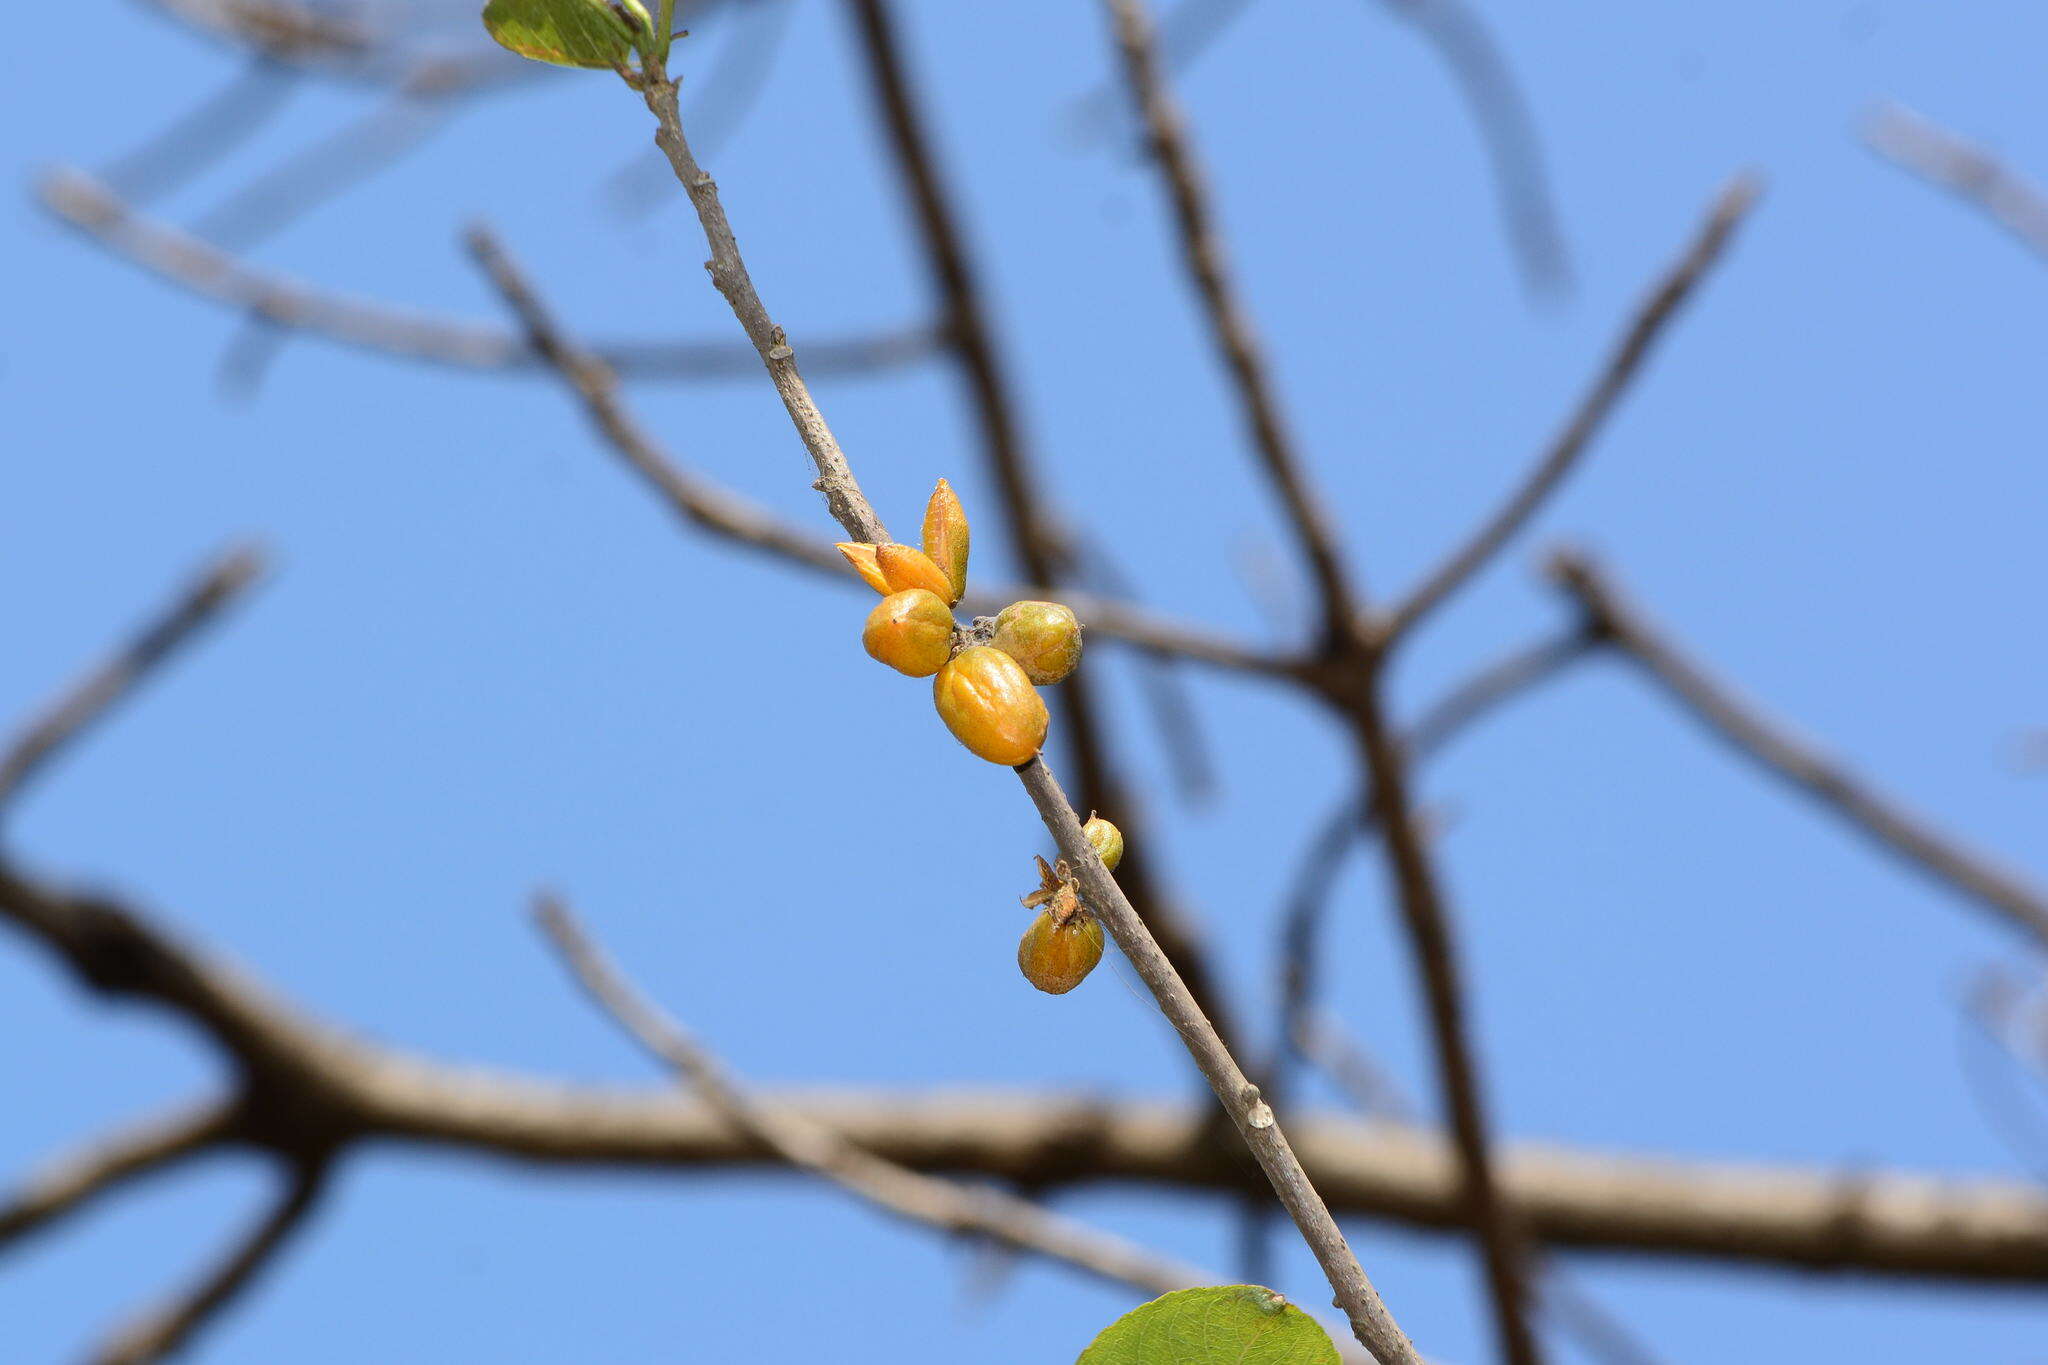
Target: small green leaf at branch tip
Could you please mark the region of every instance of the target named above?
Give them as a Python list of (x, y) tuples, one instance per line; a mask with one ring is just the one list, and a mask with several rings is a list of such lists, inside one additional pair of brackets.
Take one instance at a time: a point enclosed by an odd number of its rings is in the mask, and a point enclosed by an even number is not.
[(1106, 1328), (1079, 1357), (1076, 1365), (1294, 1365), (1339, 1365), (1340, 1357), (1328, 1334), (1317, 1322), (1274, 1291), (1252, 1284), (1181, 1290), (1133, 1309)]
[(618, 0), (639, 27), (637, 33), (607, 0), (488, 0), (482, 15), (485, 28), (499, 44), (524, 57), (556, 65), (593, 69), (616, 69), (626, 66), (644, 34), (664, 51), (667, 43), (639, 0)]

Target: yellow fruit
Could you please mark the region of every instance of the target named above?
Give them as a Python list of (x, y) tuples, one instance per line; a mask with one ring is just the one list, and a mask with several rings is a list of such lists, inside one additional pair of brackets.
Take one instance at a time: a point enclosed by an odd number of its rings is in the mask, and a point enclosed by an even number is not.
[(1092, 816), (1083, 826), (1084, 834), (1106, 867), (1112, 871), (1119, 865), (1124, 852), (1124, 838), (1119, 828), (1112, 823), (1099, 817)]
[(963, 507), (946, 480), (940, 478), (929, 500), (923, 521), (922, 538), (924, 552), (947, 577), (952, 586), (949, 603), (957, 603), (964, 593), (967, 579), (970, 537), (969, 525)]
[(1010, 604), (996, 618), (991, 644), (1016, 659), (1034, 684), (1045, 685), (1060, 682), (1071, 673), (1079, 662), (1082, 646), (1080, 625), (1071, 610), (1056, 602), (1022, 601)]
[(939, 672), (934, 683), (934, 704), (951, 733), (969, 750), (987, 761), (1014, 767), (1029, 762), (1042, 745), (1049, 720), (1046, 706), (1020, 665), (1005, 652), (986, 646), (973, 646), (953, 657)]
[(1062, 922), (1052, 910), (1042, 911), (1023, 936), (1019, 944), (1018, 961), (1022, 973), (1033, 986), (1046, 993), (1064, 994), (1079, 984), (1102, 959), (1105, 935), (1099, 921), (1084, 911), (1076, 911)]
[(877, 549), (874, 545), (862, 543), (837, 543), (836, 547), (865, 582), (882, 594), (887, 595), (892, 591), (883, 575), (878, 562)]
[(949, 604), (954, 597), (950, 580), (924, 552), (911, 546), (891, 543), (876, 546), (878, 567), (891, 593), (923, 588)]
[(950, 657), (954, 621), (949, 607), (934, 594), (920, 588), (892, 594), (877, 605), (868, 616), (862, 639), (868, 655), (910, 677), (926, 677), (938, 672)]

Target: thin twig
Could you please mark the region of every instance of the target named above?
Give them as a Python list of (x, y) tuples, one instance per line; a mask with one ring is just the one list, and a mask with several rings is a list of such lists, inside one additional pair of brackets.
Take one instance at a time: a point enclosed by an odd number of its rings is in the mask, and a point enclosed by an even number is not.
[(297, 72), (257, 54), (234, 77), (187, 112), (152, 134), (146, 141), (105, 166), (100, 178), (117, 192), (138, 204), (168, 193), (266, 127), (298, 85)]
[(1870, 113), (1861, 130), (1865, 144), (1881, 156), (1981, 209), (2039, 256), (2048, 257), (2048, 192), (2010, 170), (1989, 152), (1962, 139), (1907, 107), (1886, 103)]
[[(1385, 1365), (1415, 1365), (1419, 1358), (1384, 1306), (1292, 1152), (1271, 1111), (1245, 1077), (1175, 969), (1081, 831), (1081, 824), (1041, 755), (1016, 770), (1094, 908), (1175, 1027), (1310, 1244), (1357, 1338)], [(791, 349), (770, 320), (747, 273), (713, 180), (697, 165), (680, 123), (675, 85), (663, 71), (644, 66), (637, 79), (660, 128), (656, 137), (697, 211), (712, 253), (711, 276), (763, 357), (796, 427), (820, 473), (817, 484), (834, 516), (855, 540), (885, 542), (887, 533), (860, 489), (796, 368)]]
[(54, 1221), (77, 1212), (138, 1177), (156, 1172), (226, 1141), (234, 1129), (234, 1107), (216, 1101), (153, 1119), (61, 1160), (33, 1176), (0, 1205), (0, 1252)]
[(1759, 194), (1758, 181), (1740, 175), (1719, 193), (1689, 248), (1668, 269), (1638, 307), (1598, 377), (1569, 420), (1504, 504), (1391, 612), (1383, 628), (1382, 649), (1390, 647), (1481, 570), (1529, 520), (1568, 475), (1639, 372), (1658, 338), (1697, 286), (1721, 258), (1735, 230)]
[[(322, 290), (304, 282), (257, 269), (195, 237), (138, 212), (85, 173), (62, 168), (42, 178), (37, 190), (46, 209), (120, 258), (184, 290), (286, 330), (316, 334), (345, 345), (402, 359), (476, 370), (520, 370), (541, 363), (516, 332), (434, 316)], [(720, 341), (613, 341), (592, 348), (616, 371), (636, 377), (679, 380), (721, 380), (757, 373), (758, 360), (749, 348)], [(937, 342), (933, 327), (923, 325), (813, 344), (806, 353), (813, 370), (854, 375), (896, 368), (929, 356)]]
[(813, 485), (823, 496), (832, 515), (856, 543), (882, 544), (891, 542), (886, 526), (865, 496), (845, 456), (806, 385), (784, 331), (774, 323), (753, 284), (712, 178), (698, 165), (681, 127), (676, 84), (662, 72), (649, 70), (639, 78), (643, 97), (658, 126), (656, 141), (690, 199), (704, 231), (711, 258), (704, 266), (760, 357), (819, 475)]
[(1267, 362), (1230, 274), (1221, 237), (1202, 172), (1183, 127), (1183, 117), (1168, 91), (1154, 44), (1151, 22), (1142, 0), (1106, 0), (1129, 88), (1147, 129), (1151, 151), (1170, 192), (1181, 256), (1202, 300), (1213, 339), (1234, 380), (1237, 395), (1265, 473), (1279, 495), (1319, 591), (1326, 647), (1337, 647), (1355, 639), (1357, 612), (1347, 571), (1325, 508), (1312, 490), (1282, 416)]
[(324, 1161), (291, 1168), (286, 1174), (287, 1185), (267, 1211), (202, 1278), (175, 1299), (116, 1332), (91, 1359), (94, 1365), (149, 1365), (173, 1355), (253, 1284), (318, 1204), (329, 1168)]
[(1370, 786), (1371, 800), (1361, 825), (1377, 830), (1426, 1008), (1441, 1098), (1448, 1113), (1471, 1226), (1479, 1238), (1497, 1343), (1508, 1365), (1536, 1365), (1543, 1358), (1528, 1319), (1528, 1246), (1522, 1219), (1501, 1190), (1492, 1155), (1492, 1133), (1471, 1036), (1471, 1024), (1449, 909), (1429, 854), (1410, 789), (1408, 752), (1388, 721), (1383, 694), (1384, 680), (1375, 660), (1342, 700)]
[(560, 900), (542, 895), (535, 907), (536, 918), (578, 983), (597, 1006), (726, 1120), (796, 1169), (816, 1175), (889, 1212), (952, 1233), (978, 1233), (1017, 1250), (1039, 1254), (1115, 1284), (1134, 1287), (1151, 1296), (1215, 1282), (1212, 1277), (996, 1189), (921, 1174), (870, 1153), (809, 1115), (760, 1103), (745, 1093), (711, 1054), (634, 987)]
[(136, 690), (159, 666), (254, 584), (264, 570), (264, 558), (255, 547), (242, 547), (221, 556), (187, 586), (167, 609), (150, 621), (111, 658), (73, 684), (0, 755), (0, 812), (4, 812), (59, 750)]
[(2048, 898), (2018, 874), (1937, 831), (1930, 822), (1783, 729), (1709, 675), (1669, 642), (1593, 560), (1579, 552), (1556, 554), (1548, 569), (1554, 581), (1576, 601), (1612, 646), (1642, 669), (1706, 728), (1746, 758), (1787, 783), (1909, 865), (1994, 912), (2041, 943), (2048, 943)]
[(1485, 146), (1503, 218), (1527, 287), (1535, 294), (1560, 294), (1571, 289), (1572, 272), (1528, 102), (1481, 17), (1463, 0), (1375, 0), (1384, 9), (1414, 26), (1435, 48), (1465, 98)]
[[(728, 490), (682, 469), (626, 406), (615, 372), (596, 353), (583, 349), (562, 329), (524, 271), (488, 227), (476, 225), (465, 236), (467, 248), (520, 321), (526, 347), (571, 386), (587, 416), (615, 453), (674, 511), (690, 525), (745, 546), (824, 573), (846, 586), (860, 586), (831, 545)], [(1121, 640), (1154, 653), (1277, 678), (1291, 677), (1290, 662), (1119, 602), (1062, 592), (1061, 596), (1092, 634)], [(1047, 586), (975, 591), (964, 601), (969, 610), (993, 610), (1018, 598), (1043, 598), (1053, 591)]]

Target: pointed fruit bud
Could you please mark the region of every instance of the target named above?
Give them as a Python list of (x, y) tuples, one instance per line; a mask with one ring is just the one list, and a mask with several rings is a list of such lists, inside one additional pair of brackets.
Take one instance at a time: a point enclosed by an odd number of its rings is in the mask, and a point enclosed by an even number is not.
[(1027, 763), (1042, 745), (1049, 720), (1046, 706), (1020, 665), (1007, 654), (987, 646), (973, 646), (953, 657), (936, 675), (934, 689), (934, 704), (951, 733), (976, 756), (1008, 767)]
[(927, 677), (939, 672), (950, 656), (954, 621), (951, 611), (938, 596), (920, 588), (890, 595), (875, 607), (868, 616), (862, 639), (869, 656), (911, 677)]
[(1017, 958), (1022, 973), (1033, 986), (1046, 993), (1063, 994), (1074, 988), (1095, 968), (1103, 954), (1104, 932), (1099, 922), (1087, 912), (1075, 912), (1062, 922), (1053, 910), (1042, 911), (1022, 937)]
[(1010, 604), (996, 618), (991, 644), (1016, 660), (1033, 683), (1043, 685), (1057, 683), (1069, 675), (1079, 663), (1082, 645), (1080, 624), (1069, 608), (1057, 603), (1026, 600)]
[(878, 564), (877, 548), (873, 545), (862, 543), (837, 543), (836, 547), (865, 582), (878, 592), (887, 595), (892, 591)]
[(923, 551), (907, 545), (892, 543), (876, 546), (878, 567), (890, 593), (918, 589), (929, 591), (949, 604), (953, 599), (951, 582)]
[(1106, 867), (1113, 871), (1119, 864), (1124, 852), (1124, 838), (1119, 828), (1112, 823), (1099, 817), (1093, 816), (1083, 825), (1083, 833)]
[(924, 552), (947, 577), (952, 586), (949, 604), (957, 603), (964, 594), (967, 580), (970, 536), (969, 524), (961, 504), (945, 479), (940, 479), (929, 499), (923, 520), (922, 541)]

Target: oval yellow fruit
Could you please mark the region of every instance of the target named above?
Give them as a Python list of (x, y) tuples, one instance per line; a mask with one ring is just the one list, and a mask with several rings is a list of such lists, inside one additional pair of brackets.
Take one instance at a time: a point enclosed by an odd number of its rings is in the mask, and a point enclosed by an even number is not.
[(1009, 604), (996, 618), (990, 644), (1015, 658), (1035, 685), (1055, 684), (1070, 675), (1079, 662), (1082, 646), (1080, 623), (1069, 608), (1059, 603), (1027, 600)]
[(1041, 913), (1025, 933), (1019, 944), (1018, 961), (1023, 975), (1037, 990), (1059, 995), (1071, 990), (1090, 974), (1103, 956), (1104, 932), (1099, 922), (1087, 912), (1074, 913), (1062, 924), (1049, 909)]
[(951, 733), (974, 754), (988, 761), (1014, 767), (1029, 762), (1043, 744), (1049, 719), (1045, 704), (1021, 666), (1010, 655), (989, 646), (974, 646), (962, 651), (940, 669), (934, 683), (934, 704)]
[(924, 589), (912, 589), (888, 596), (869, 613), (862, 637), (865, 650), (873, 658), (911, 677), (931, 676), (944, 667), (950, 657), (954, 620), (950, 609), (938, 596)]

